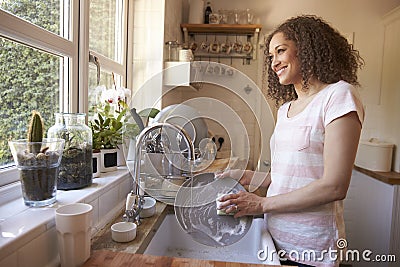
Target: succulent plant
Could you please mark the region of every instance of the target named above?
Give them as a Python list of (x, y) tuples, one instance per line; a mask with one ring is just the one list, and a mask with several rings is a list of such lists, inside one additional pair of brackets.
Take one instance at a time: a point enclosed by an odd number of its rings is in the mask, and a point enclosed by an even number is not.
[(44, 127), (42, 117), (41, 119), (40, 113), (34, 110), (32, 113), (32, 115), (29, 126), (28, 133), (28, 142), (38, 142), (34, 144), (30, 144), (28, 147), (28, 151), (31, 153), (35, 153), (36, 154), (40, 152), (41, 148), (41, 143), (43, 140)]

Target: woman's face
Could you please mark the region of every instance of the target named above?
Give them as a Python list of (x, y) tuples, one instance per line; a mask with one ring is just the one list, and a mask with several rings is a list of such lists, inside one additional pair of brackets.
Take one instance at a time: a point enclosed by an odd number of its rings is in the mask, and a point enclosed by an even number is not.
[(297, 56), (297, 48), (294, 42), (286, 39), (283, 33), (279, 32), (272, 37), (269, 46), (269, 55), (271, 59), (271, 67), (273, 71), (278, 75), (279, 81), (282, 85), (290, 85), (288, 84), (301, 85), (302, 79), (300, 69), (300, 63)]

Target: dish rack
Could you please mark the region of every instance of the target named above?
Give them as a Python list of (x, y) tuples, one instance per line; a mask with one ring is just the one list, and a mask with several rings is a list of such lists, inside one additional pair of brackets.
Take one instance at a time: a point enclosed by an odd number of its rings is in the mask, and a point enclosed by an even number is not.
[(151, 196), (160, 201), (173, 206), (178, 191), (180, 187), (185, 181), (191, 177), (190, 175), (176, 176), (167, 176), (144, 173), (141, 173), (141, 177), (144, 182), (144, 189), (145, 193)]

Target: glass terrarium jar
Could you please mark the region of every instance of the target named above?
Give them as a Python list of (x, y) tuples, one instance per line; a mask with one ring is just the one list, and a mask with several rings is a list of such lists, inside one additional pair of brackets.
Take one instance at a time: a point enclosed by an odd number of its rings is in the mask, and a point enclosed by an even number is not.
[(65, 140), (65, 144), (61, 161), (59, 174), (57, 182), (57, 189), (65, 190), (82, 188), (91, 185), (93, 178), (92, 155), (92, 131), (85, 123), (86, 114), (82, 113), (55, 113), (55, 124), (48, 131), (48, 138), (61, 138)]
[[(19, 175), (22, 189), (22, 193), (25, 205), (32, 207), (39, 207), (49, 205), (56, 202), (56, 186), (59, 169), (64, 143), (64, 139), (52, 139), (46, 138), (39, 142), (30, 142), (26, 139), (22, 139), (14, 141), (9, 141), (10, 148), (13, 155), (14, 160), (19, 171)], [(35, 152), (32, 148), (32, 146), (38, 148)]]

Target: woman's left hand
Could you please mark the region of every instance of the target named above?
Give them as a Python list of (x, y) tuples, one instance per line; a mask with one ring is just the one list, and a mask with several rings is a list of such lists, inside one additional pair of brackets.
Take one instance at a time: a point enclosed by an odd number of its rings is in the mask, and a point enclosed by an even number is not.
[(221, 202), (220, 209), (225, 211), (227, 213), (235, 212), (234, 218), (241, 217), (247, 215), (256, 215), (264, 213), (263, 205), (266, 199), (265, 197), (261, 197), (255, 194), (244, 191), (239, 192), (234, 194), (225, 195), (218, 200)]

